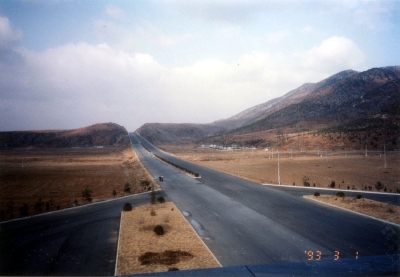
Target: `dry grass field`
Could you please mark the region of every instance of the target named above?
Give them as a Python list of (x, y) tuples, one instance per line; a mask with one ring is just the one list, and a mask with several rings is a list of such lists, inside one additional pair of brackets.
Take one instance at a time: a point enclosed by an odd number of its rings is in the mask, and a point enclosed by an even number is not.
[(306, 196), (309, 198), (322, 202), (337, 206), (354, 211), (377, 218), (392, 222), (400, 225), (400, 206), (394, 206), (389, 204), (362, 198), (359, 199), (351, 197), (322, 196)]
[[(178, 210), (172, 202), (154, 204), (150, 204), (134, 208), (131, 212), (122, 212), (117, 269), (117, 275), (122, 275), (152, 272), (163, 272), (173, 268), (183, 270), (201, 268), (210, 268), (219, 267), (220, 265)], [(156, 225), (162, 225), (164, 230), (164, 235), (157, 235), (153, 230)], [(151, 251), (154, 254), (144, 254)], [(139, 261), (142, 256), (142, 262)]]
[(145, 190), (140, 185), (141, 178), (151, 181), (151, 177), (141, 164), (135, 153), (131, 147), (126, 148), (104, 147), (105, 148), (33, 149), (23, 149), (1, 150), (0, 155), (0, 200), (1, 220), (7, 220), (20, 217), (20, 209), (25, 205), (28, 209), (28, 214), (33, 215), (42, 212), (71, 207), (75, 198), (79, 206), (88, 203), (82, 195), (82, 191), (87, 187), (91, 192), (92, 201), (99, 201), (115, 197), (112, 192), (115, 188), (116, 197), (124, 195), (124, 185), (130, 182), (133, 194)]
[[(303, 186), (302, 177), (309, 176), (311, 186), (327, 188), (335, 180), (335, 188), (348, 189), (363, 189), (376, 191), (375, 185), (378, 181), (383, 184), (387, 192), (396, 192), (400, 187), (400, 154), (396, 152), (390, 152), (386, 154), (386, 169), (384, 165), (384, 155), (380, 152), (368, 152), (365, 158), (365, 151), (339, 152), (308, 151), (304, 152), (287, 150), (280, 153), (279, 157), (280, 177), (281, 184)], [(178, 157), (194, 163), (224, 172), (259, 183), (269, 183), (278, 184), (278, 164), (277, 151), (270, 149), (266, 151), (262, 149), (253, 150), (249, 149), (230, 151), (225, 151), (189, 146), (161, 146), (162, 149), (173, 154)]]

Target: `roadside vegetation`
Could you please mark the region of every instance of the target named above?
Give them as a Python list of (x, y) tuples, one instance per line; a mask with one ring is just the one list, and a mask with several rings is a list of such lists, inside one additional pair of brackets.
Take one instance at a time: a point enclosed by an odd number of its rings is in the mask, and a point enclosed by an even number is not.
[(315, 192), (313, 196), (306, 196), (307, 198), (311, 198), (321, 202), (344, 208), (350, 210), (374, 217), (380, 219), (392, 222), (400, 225), (400, 207), (393, 205), (372, 200), (364, 198), (359, 194), (355, 197), (347, 197), (344, 192), (340, 191), (336, 193), (336, 196), (316, 195), (319, 192)]

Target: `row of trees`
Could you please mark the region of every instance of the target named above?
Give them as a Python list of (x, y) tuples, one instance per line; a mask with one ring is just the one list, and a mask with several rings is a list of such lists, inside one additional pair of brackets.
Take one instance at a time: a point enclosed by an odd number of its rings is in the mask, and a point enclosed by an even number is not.
[[(16, 206), (13, 200), (12, 199), (8, 201), (7, 201), (0, 211), (0, 220), (3, 221), (3, 220), (12, 219), (19, 215), (19, 217), (24, 217), (29, 216), (32, 212), (30, 209), (29, 205), (27, 203), (23, 203), (21, 206), (17, 207)], [(56, 206), (54, 201), (51, 197), (51, 199), (47, 201), (43, 201), (40, 197), (31, 208), (33, 208), (33, 214), (34, 213), (39, 213), (46, 212), (54, 210), (58, 210), (61, 208), (59, 204)]]
[[(59, 205), (56, 206), (55, 202), (52, 198), (46, 201), (40, 197), (31, 207), (26, 203), (24, 203), (18, 207), (15, 204), (13, 200), (10, 200), (3, 205), (0, 210), (0, 221), (12, 219), (16, 217), (25, 217), (31, 214), (46, 212), (54, 210), (58, 210), (62, 207)], [(93, 201), (92, 194), (93, 196), (93, 191), (87, 187), (80, 193), (82, 197), (86, 202), (90, 203)], [(146, 179), (140, 180), (140, 185), (143, 191), (148, 191), (152, 188), (152, 183)], [(128, 181), (124, 186), (124, 193), (129, 194), (136, 191)], [(73, 198), (72, 206), (78, 206), (78, 200)], [(118, 193), (114, 187), (112, 193), (113, 197), (116, 197)]]
[[(306, 175), (305, 174), (302, 178), (303, 186), (308, 187), (312, 186), (311, 185), (310, 177)], [(376, 190), (380, 192), (382, 189), (386, 192), (387, 190), (385, 186), (379, 181), (377, 182), (376, 182), (374, 186)], [(333, 179), (327, 187), (334, 188), (336, 187), (336, 183)], [(364, 189), (365, 190), (372, 190), (372, 187), (370, 186), (367, 187), (365, 184)], [(400, 190), (398, 189), (397, 188), (396, 193), (400, 193)], [(350, 189), (349, 185), (346, 189)], [(355, 189), (354, 185), (352, 189)], [(344, 181), (341, 182), (344, 183)], [(315, 182), (314, 185), (315, 187)], [(340, 184), (339, 187), (340, 189)], [(295, 184), (294, 182), (293, 184)]]

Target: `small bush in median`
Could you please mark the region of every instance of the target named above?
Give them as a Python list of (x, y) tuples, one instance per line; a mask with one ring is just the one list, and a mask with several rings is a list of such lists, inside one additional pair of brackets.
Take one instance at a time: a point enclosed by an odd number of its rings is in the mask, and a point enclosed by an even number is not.
[(362, 197), (362, 195), (358, 194), (356, 198), (359, 199), (363, 198)]
[(161, 225), (157, 225), (155, 226), (153, 231), (158, 235), (163, 235), (164, 233), (164, 229)]
[(162, 203), (166, 202), (165, 201), (164, 197), (162, 196), (161, 196), (157, 198), (157, 202)]
[(132, 209), (132, 205), (129, 203), (125, 203), (123, 207), (123, 210), (126, 211), (131, 211)]
[(321, 195), (320, 194), (319, 192), (315, 192), (314, 195), (315, 196), (317, 197)]
[(156, 214), (156, 212), (152, 209), (150, 213), (152, 215), (150, 216), (155, 216)]

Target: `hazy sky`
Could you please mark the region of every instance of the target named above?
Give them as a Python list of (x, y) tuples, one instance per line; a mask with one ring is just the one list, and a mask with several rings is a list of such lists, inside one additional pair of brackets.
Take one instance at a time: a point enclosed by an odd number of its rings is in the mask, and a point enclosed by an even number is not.
[(329, 0), (314, 1), (276, 0), (265, 1), (249, 0), (160, 0), (156, 1), (48, 0), (0, 0), (0, 131), (43, 129), (70, 129), (102, 122), (115, 122), (133, 131), (146, 122), (207, 123), (232, 116), (248, 108), (282, 95), (306, 82), (316, 82), (340, 71), (350, 69), (361, 71), (374, 67), (400, 65), (400, 1), (392, 0), (383, 1)]

